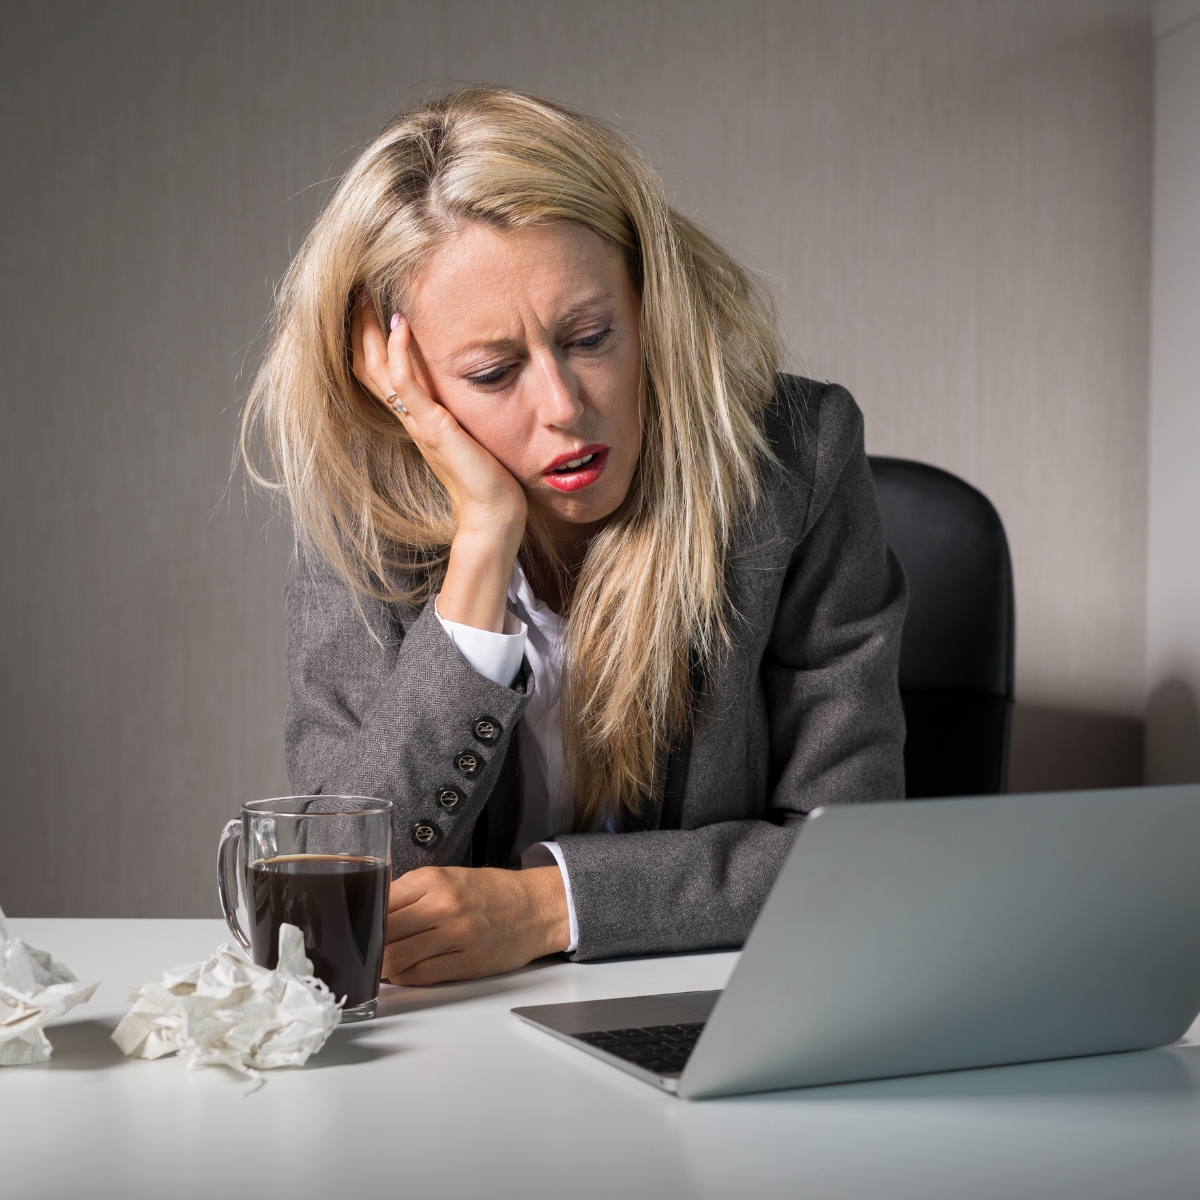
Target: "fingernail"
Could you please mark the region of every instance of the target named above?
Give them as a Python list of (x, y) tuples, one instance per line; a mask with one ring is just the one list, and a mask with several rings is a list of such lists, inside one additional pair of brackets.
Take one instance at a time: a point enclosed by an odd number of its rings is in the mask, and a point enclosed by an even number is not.
[(401, 317), (399, 313), (394, 313), (391, 318), (390, 324), (390, 328), (393, 332), (398, 329), (401, 321)]

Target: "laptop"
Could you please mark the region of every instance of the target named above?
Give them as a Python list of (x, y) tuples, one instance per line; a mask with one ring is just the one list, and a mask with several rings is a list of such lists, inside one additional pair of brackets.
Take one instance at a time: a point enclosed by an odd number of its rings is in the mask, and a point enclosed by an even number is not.
[(1151, 1048), (1179, 1040), (1200, 1012), (1200, 785), (850, 805), (818, 809), (805, 822), (724, 990), (513, 1008), (522, 1020), (679, 1097), (699, 1098)]

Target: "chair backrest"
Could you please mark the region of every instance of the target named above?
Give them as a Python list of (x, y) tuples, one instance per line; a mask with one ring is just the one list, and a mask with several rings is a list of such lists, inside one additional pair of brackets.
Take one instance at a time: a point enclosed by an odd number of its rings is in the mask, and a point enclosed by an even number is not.
[(909, 460), (872, 457), (870, 461), (889, 543), (907, 572), (911, 600), (903, 631), (899, 678), (908, 731), (905, 749), (906, 793), (909, 798), (999, 793), (1005, 790), (1013, 690), (1015, 612), (1011, 564), (1006, 536), (997, 511), (981, 492), (945, 470)]

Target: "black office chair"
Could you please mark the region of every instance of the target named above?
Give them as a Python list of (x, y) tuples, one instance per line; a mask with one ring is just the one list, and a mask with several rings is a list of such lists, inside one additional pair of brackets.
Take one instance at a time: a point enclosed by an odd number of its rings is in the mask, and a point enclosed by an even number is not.
[(1013, 690), (1014, 660), (1014, 602), (1011, 564), (1006, 537), (997, 511), (981, 492), (945, 470), (909, 460), (870, 457), (889, 543), (906, 570), (911, 597), (902, 637), (899, 679), (907, 726), (905, 753), (907, 798), (989, 794), (1005, 791)]

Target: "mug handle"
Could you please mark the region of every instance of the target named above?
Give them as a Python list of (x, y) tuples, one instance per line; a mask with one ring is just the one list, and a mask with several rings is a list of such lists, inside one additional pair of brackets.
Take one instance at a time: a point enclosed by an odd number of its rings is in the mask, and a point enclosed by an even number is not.
[(244, 950), (251, 952), (251, 943), (241, 928), (237, 915), (238, 881), (238, 863), (242, 841), (242, 823), (240, 819), (232, 819), (224, 827), (218, 846), (218, 867), (217, 876), (219, 896), (224, 915), (231, 932)]

